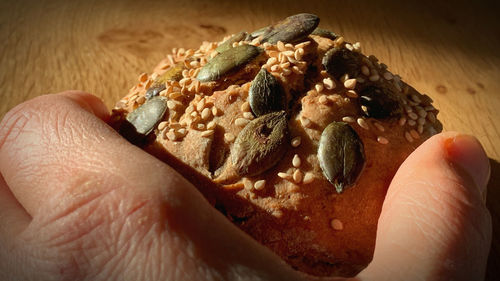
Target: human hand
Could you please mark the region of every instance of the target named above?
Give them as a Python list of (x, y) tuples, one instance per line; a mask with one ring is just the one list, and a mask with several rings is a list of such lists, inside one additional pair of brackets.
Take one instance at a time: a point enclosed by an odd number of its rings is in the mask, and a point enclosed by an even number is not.
[[(126, 141), (102, 121), (109, 117), (107, 109), (96, 97), (80, 92), (66, 92), (61, 94), (42, 96), (17, 106), (6, 115), (0, 125), (0, 280), (293, 280), (316, 279), (293, 271), (275, 255), (242, 232), (208, 204), (194, 187), (171, 168)], [(475, 138), (454, 133), (446, 133), (435, 136), (419, 147), (400, 168), (389, 189), (379, 222), (374, 258), (371, 264), (354, 279), (362, 280), (477, 280), (483, 278), (491, 237), (491, 220), (484, 203), (489, 172), (488, 158)]]

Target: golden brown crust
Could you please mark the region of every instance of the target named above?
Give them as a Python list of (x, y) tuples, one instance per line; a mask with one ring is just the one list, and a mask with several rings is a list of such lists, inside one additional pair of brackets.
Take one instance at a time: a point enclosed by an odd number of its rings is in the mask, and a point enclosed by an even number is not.
[[(233, 222), (261, 243), (270, 248), (296, 269), (318, 276), (352, 276), (369, 263), (373, 253), (377, 222), (387, 188), (398, 167), (415, 148), (431, 135), (441, 130), (441, 124), (434, 119), (437, 112), (432, 106), (430, 98), (420, 94), (391, 73), (373, 57), (366, 57), (359, 52), (359, 43), (344, 45), (342, 37), (335, 40), (312, 35), (306, 41), (295, 44), (261, 44), (256, 40), (245, 43), (261, 46), (265, 51), (244, 67), (215, 82), (201, 83), (195, 78), (198, 71), (215, 53), (216, 43), (204, 43), (199, 50), (176, 50), (157, 66), (153, 75), (144, 77), (114, 108), (114, 123), (117, 127), (127, 114), (146, 101), (143, 97), (155, 78), (180, 61), (185, 63), (181, 81), (167, 81), (165, 90), (159, 94), (169, 98), (169, 113), (154, 131), (154, 140), (144, 148), (176, 168), (197, 186), (206, 197)], [(276, 166), (255, 177), (224, 178), (225, 169), (230, 165), (229, 155), (238, 134), (253, 117), (248, 102), (248, 94), (251, 82), (260, 68), (265, 68), (280, 81), (286, 93), (288, 102), (290, 139), (300, 137), (300, 145), (290, 144), (285, 154)], [(366, 162), (358, 181), (339, 195), (323, 175), (317, 156), (318, 141), (324, 128), (332, 121), (344, 121), (351, 125), (363, 142)], [(395, 117), (380, 119), (364, 117), (359, 100), (359, 92), (370, 83), (396, 94), (402, 113)], [(337, 80), (322, 69), (321, 60), (327, 50), (335, 46), (346, 46), (359, 56), (360, 75), (356, 77), (344, 77)], [(351, 85), (347, 78), (356, 80), (357, 86)]]

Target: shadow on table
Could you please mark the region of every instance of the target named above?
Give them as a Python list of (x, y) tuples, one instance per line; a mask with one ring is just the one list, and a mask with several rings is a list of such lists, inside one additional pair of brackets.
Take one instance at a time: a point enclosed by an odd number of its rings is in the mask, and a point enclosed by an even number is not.
[(500, 189), (497, 187), (500, 186), (500, 163), (490, 158), (491, 172), (491, 176), (490, 181), (488, 185), (488, 189), (487, 206), (491, 214), (492, 218), (493, 233), (492, 238), (492, 244), (488, 260), (488, 269), (485, 280), (498, 280), (498, 276), (500, 276), (500, 259), (499, 255), (493, 253), (500, 253), (500, 202), (498, 202), (498, 198), (500, 198)]

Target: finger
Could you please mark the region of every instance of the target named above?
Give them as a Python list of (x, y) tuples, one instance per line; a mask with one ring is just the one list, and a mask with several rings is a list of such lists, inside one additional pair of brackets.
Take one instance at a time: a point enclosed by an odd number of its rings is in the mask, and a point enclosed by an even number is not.
[(388, 191), (379, 220), (374, 257), (372, 263), (358, 276), (367, 280), (482, 280), (484, 276), (486, 261), (491, 241), (491, 219), (484, 203), (484, 196), (489, 176), (489, 163), (485, 153), (480, 144), (475, 138), (450, 132), (436, 135), (417, 148), (402, 165), (395, 176)]
[[(105, 271), (104, 263), (114, 270), (120, 266), (118, 261), (122, 259), (127, 266), (119, 271), (131, 279), (143, 279), (137, 269), (148, 268), (157, 265), (152, 271), (164, 276), (187, 280), (184, 275), (188, 271), (193, 281), (210, 275), (235, 279), (244, 276), (259, 275), (264, 279), (278, 279), (284, 276), (288, 281), (299, 277), (268, 250), (244, 234), (211, 207), (196, 189), (168, 166), (129, 143), (93, 114), (99, 110), (84, 93), (68, 94), (43, 96), (22, 105), (4, 117), (0, 129), (0, 169), (15, 196), (35, 221), (29, 227), (45, 247), (64, 247), (63, 253), (71, 254), (73, 271), (83, 268)], [(57, 262), (65, 262), (65, 257), (58, 257)], [(71, 268), (63, 271), (72, 272)]]

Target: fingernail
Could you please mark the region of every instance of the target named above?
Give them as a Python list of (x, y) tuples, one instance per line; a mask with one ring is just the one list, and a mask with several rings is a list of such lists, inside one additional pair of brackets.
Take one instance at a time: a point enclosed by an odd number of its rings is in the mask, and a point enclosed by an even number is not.
[(475, 137), (467, 135), (458, 134), (445, 140), (445, 146), (449, 161), (458, 166), (471, 177), (479, 191), (481, 196), (485, 201), (486, 195), (487, 184), (490, 176), (490, 166), (488, 158), (479, 141)]

